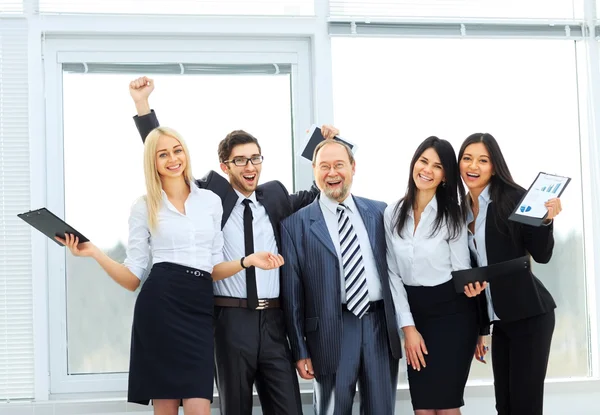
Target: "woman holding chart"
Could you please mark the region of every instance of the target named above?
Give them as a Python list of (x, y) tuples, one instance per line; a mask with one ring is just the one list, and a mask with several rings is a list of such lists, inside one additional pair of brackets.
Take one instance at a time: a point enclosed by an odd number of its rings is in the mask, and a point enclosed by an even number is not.
[(218, 196), (212, 192), (198, 188), (193, 179), (187, 146), (177, 132), (164, 126), (153, 130), (145, 140), (144, 167), (147, 194), (133, 205), (129, 221), (129, 237), (125, 264), (116, 263), (90, 242), (80, 244), (77, 237), (67, 234), (65, 240), (57, 238), (77, 256), (89, 256), (95, 259), (115, 282), (132, 291), (139, 286), (151, 256), (153, 264), (138, 296), (134, 309), (129, 377), (128, 401), (143, 404), (153, 401), (155, 415), (176, 415), (182, 399), (185, 415), (209, 415), (213, 392), (213, 280), (224, 279), (252, 266), (267, 269), (279, 268), (283, 263), (283, 257), (266, 252), (261, 252), (228, 262), (222, 262), (223, 237), (221, 230), (222, 205)]
[[(558, 198), (548, 200), (545, 204), (548, 213), (543, 224), (537, 227), (509, 221), (509, 217), (525, 193), (524, 189), (515, 183), (498, 144), (492, 135), (485, 133), (471, 134), (463, 143), (458, 156), (460, 174), (468, 189), (467, 202), (467, 221), (469, 232), (469, 247), (480, 268), (497, 263), (502, 269), (502, 273), (486, 286), (482, 310), (486, 310), (493, 325), (492, 346), (492, 363), (495, 387), (496, 407), (499, 415), (542, 415), (544, 383), (555, 322), (554, 310), (556, 305), (551, 295), (540, 281), (531, 273), (530, 258), (539, 263), (550, 262), (554, 245), (553, 230), (553, 218), (561, 212), (561, 204)], [(483, 338), (480, 338), (476, 353), (477, 358), (485, 354)], [(465, 293), (470, 297), (479, 293), (466, 288)]]

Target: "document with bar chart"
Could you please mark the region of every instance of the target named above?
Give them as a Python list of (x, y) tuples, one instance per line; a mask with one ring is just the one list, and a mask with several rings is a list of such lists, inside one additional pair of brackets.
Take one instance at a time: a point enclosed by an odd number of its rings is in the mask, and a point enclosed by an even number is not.
[(567, 177), (540, 172), (509, 218), (511, 220), (535, 226), (540, 226), (548, 212), (544, 203), (550, 199), (559, 197), (567, 186), (571, 179)]

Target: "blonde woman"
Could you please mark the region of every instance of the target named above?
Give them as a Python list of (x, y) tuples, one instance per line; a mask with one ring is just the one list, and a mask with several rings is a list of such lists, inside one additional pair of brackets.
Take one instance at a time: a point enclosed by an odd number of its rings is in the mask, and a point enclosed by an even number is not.
[(136, 301), (133, 322), (129, 377), (128, 401), (147, 405), (152, 399), (155, 415), (176, 415), (182, 399), (185, 415), (209, 415), (213, 392), (213, 280), (224, 279), (252, 266), (268, 270), (280, 267), (283, 263), (283, 257), (266, 252), (261, 252), (223, 263), (223, 238), (221, 230), (222, 205), (219, 197), (211, 191), (198, 188), (193, 180), (189, 155), (186, 145), (178, 133), (166, 127), (153, 129), (145, 141), (144, 166), (147, 194), (132, 206), (129, 222), (129, 239), (125, 264), (116, 263), (90, 242), (80, 244), (77, 237), (66, 235), (66, 240), (56, 238), (69, 248), (74, 255), (93, 257), (115, 282), (132, 291), (138, 287), (151, 257), (153, 265)]

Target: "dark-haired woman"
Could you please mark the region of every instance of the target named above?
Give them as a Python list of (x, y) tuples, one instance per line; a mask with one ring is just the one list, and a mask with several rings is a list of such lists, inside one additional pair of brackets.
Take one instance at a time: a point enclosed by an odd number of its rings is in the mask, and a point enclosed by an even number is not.
[(451, 271), (471, 268), (463, 204), (459, 203), (459, 198), (464, 198), (464, 188), (460, 178), (454, 150), (449, 142), (430, 136), (417, 148), (410, 165), (410, 176), (405, 196), (396, 204), (388, 206), (384, 216), (387, 244), (387, 257), (393, 296), (399, 324), (404, 333), (410, 391), (414, 412), (418, 415), (458, 415), (463, 404), (463, 394), (477, 342), (479, 330), (475, 300), (455, 292), (451, 278)]
[[(469, 190), (466, 204), (468, 211), (469, 245), (480, 266), (503, 263), (506, 272), (489, 284), (485, 291), (488, 314), (493, 325), (492, 346), (492, 359), (497, 412), (501, 415), (541, 415), (543, 411), (543, 390), (555, 321), (554, 310), (556, 306), (552, 297), (545, 287), (531, 272), (530, 257), (539, 263), (548, 263), (551, 257), (554, 245), (553, 232), (553, 219), (561, 210), (560, 199), (554, 198), (545, 203), (548, 213), (544, 225), (537, 227), (520, 224), (507, 220), (525, 192), (513, 179), (497, 142), (491, 134), (477, 133), (468, 137), (461, 146), (458, 159), (461, 176)], [(483, 345), (481, 339), (478, 345), (478, 352)], [(469, 296), (479, 294), (466, 291)]]

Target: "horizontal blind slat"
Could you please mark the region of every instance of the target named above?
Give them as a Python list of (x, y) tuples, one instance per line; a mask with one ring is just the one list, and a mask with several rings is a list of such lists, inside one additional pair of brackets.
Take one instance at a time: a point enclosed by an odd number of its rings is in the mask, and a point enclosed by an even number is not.
[(541, 0), (394, 0), (330, 0), (330, 19), (335, 20), (341, 20), (345, 18), (352, 18), (362, 21), (369, 18), (386, 19), (426, 17), (437, 18), (523, 18), (570, 19), (584, 17), (575, 15), (575, 11), (583, 10), (583, 0), (557, 0), (553, 1)]
[(127, 1), (117, 0), (39, 0), (39, 13), (46, 14), (76, 13), (81, 14), (139, 14), (204, 15), (260, 15), (305, 16), (314, 14), (314, 0), (171, 0), (167, 1), (161, 0), (131, 0)]
[(0, 15), (5, 14), (10, 14), (10, 15), (23, 13), (23, 0), (0, 0)]

